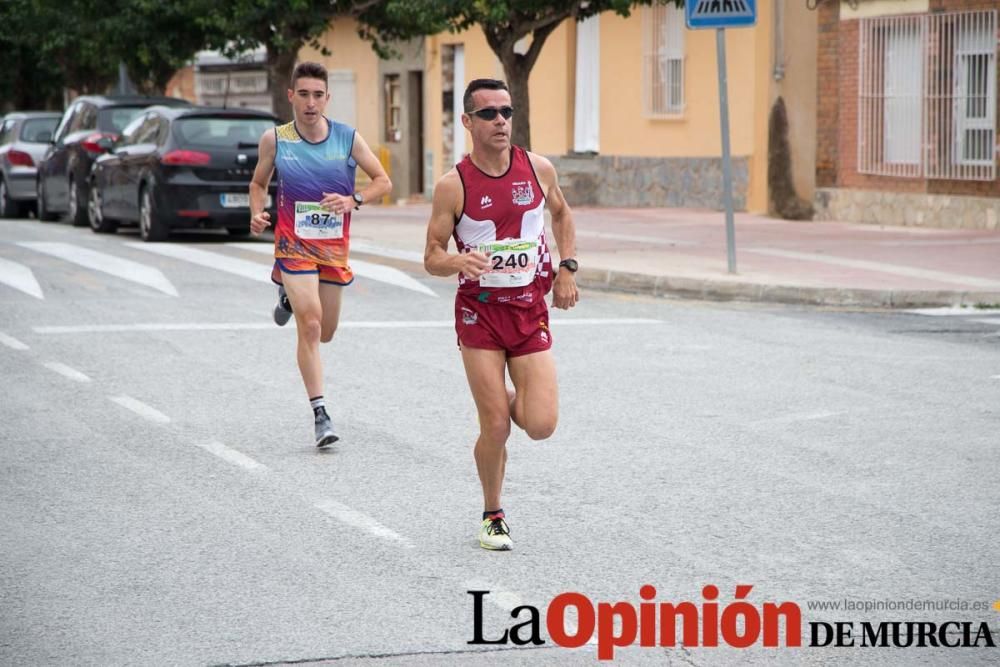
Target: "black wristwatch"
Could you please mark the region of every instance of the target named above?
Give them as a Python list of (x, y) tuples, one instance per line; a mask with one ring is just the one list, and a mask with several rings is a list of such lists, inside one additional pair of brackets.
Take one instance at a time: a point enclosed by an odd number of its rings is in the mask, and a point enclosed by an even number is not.
[(355, 192), (352, 196), (355, 202), (355, 210), (359, 209), (364, 202), (364, 199), (360, 192)]
[(576, 273), (578, 270), (578, 263), (576, 259), (569, 258), (561, 261), (558, 266), (561, 268), (565, 268), (572, 273)]

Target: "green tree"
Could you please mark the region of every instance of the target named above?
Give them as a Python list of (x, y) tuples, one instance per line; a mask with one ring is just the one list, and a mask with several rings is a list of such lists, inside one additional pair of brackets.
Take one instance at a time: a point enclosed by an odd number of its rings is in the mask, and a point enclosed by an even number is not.
[(328, 28), (331, 21), (339, 15), (355, 15), (379, 4), (380, 0), (233, 0), (227, 3), (221, 3), (205, 14), (204, 23), (215, 28), (212, 46), (231, 57), (262, 45), (266, 50), (266, 68), (273, 112), (285, 121), (291, 119), (291, 108), (285, 93), (288, 81), (300, 49), (309, 43), (326, 55), (326, 51), (317, 40)]
[[(428, 25), (443, 19), (451, 31), (456, 32), (478, 25), (483, 31), (489, 45), (503, 66), (513, 103), (517, 110), (517, 121), (513, 127), (512, 142), (530, 149), (531, 144), (529, 82), (530, 74), (549, 35), (566, 19), (582, 20), (606, 11), (611, 11), (627, 17), (634, 6), (656, 2), (684, 7), (682, 0), (414, 0), (409, 15), (426, 15), (430, 17)], [(524, 38), (531, 38), (524, 54), (514, 47)]]

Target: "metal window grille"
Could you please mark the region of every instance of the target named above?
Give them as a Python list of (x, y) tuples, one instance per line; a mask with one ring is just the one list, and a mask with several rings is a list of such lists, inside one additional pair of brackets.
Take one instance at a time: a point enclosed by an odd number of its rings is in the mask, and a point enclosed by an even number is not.
[(679, 10), (673, 5), (654, 4), (643, 9), (644, 39), (644, 57), (643, 98), (645, 114), (653, 116), (668, 116), (682, 114), (685, 106), (684, 93), (684, 72), (685, 66), (684, 39), (685, 27), (683, 10)]
[(858, 169), (860, 173), (904, 177), (988, 181), (996, 179), (997, 51), (997, 10), (862, 19), (859, 50), (859, 98)]

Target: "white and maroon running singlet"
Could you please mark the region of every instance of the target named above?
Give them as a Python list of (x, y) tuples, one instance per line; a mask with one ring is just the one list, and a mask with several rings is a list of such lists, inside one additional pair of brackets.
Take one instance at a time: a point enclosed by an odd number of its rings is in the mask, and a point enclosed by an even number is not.
[(459, 274), (459, 295), (474, 296), (479, 303), (507, 304), (527, 309), (542, 299), (551, 289), (553, 276), (550, 254), (546, 244), (543, 213), (545, 201), (543, 191), (525, 149), (512, 145), (510, 167), (506, 173), (497, 177), (487, 175), (475, 166), (468, 155), (456, 166), (463, 184), (464, 200), (462, 214), (453, 232), (459, 253), (478, 250), (490, 256), (490, 269), (478, 281)]

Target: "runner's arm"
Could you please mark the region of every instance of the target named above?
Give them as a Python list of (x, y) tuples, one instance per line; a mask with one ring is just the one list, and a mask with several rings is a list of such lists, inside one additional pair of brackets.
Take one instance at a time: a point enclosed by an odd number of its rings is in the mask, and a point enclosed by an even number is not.
[(371, 183), (359, 192), (363, 198), (363, 204), (378, 200), (392, 192), (392, 183), (384, 168), (369, 146), (358, 132), (355, 132), (354, 142), (352, 150), (352, 156), (360, 168), (371, 178)]
[[(558, 178), (555, 168), (549, 160), (533, 153), (528, 153), (545, 193), (548, 207), (551, 214), (553, 235), (555, 239), (560, 259), (576, 259), (575, 229), (570, 208), (565, 199), (558, 184)], [(580, 298), (574, 273), (568, 270), (559, 269), (553, 287), (553, 307), (565, 309), (572, 308)]]
[(466, 253), (461, 255), (448, 253), (448, 246), (460, 209), (462, 194), (462, 187), (458, 173), (453, 170), (443, 176), (436, 185), (434, 190), (431, 216), (428, 225), (424, 259), (424, 266), (428, 273), (438, 276), (449, 276), (461, 272), (470, 278), (477, 279), (488, 267), (488, 260), (485, 254), (477, 252)]
[(267, 201), (268, 187), (273, 173), (276, 148), (275, 130), (266, 130), (259, 141), (258, 160), (249, 188), (249, 194), (251, 218), (251, 233), (259, 234), (270, 224), (270, 214), (265, 210)]

